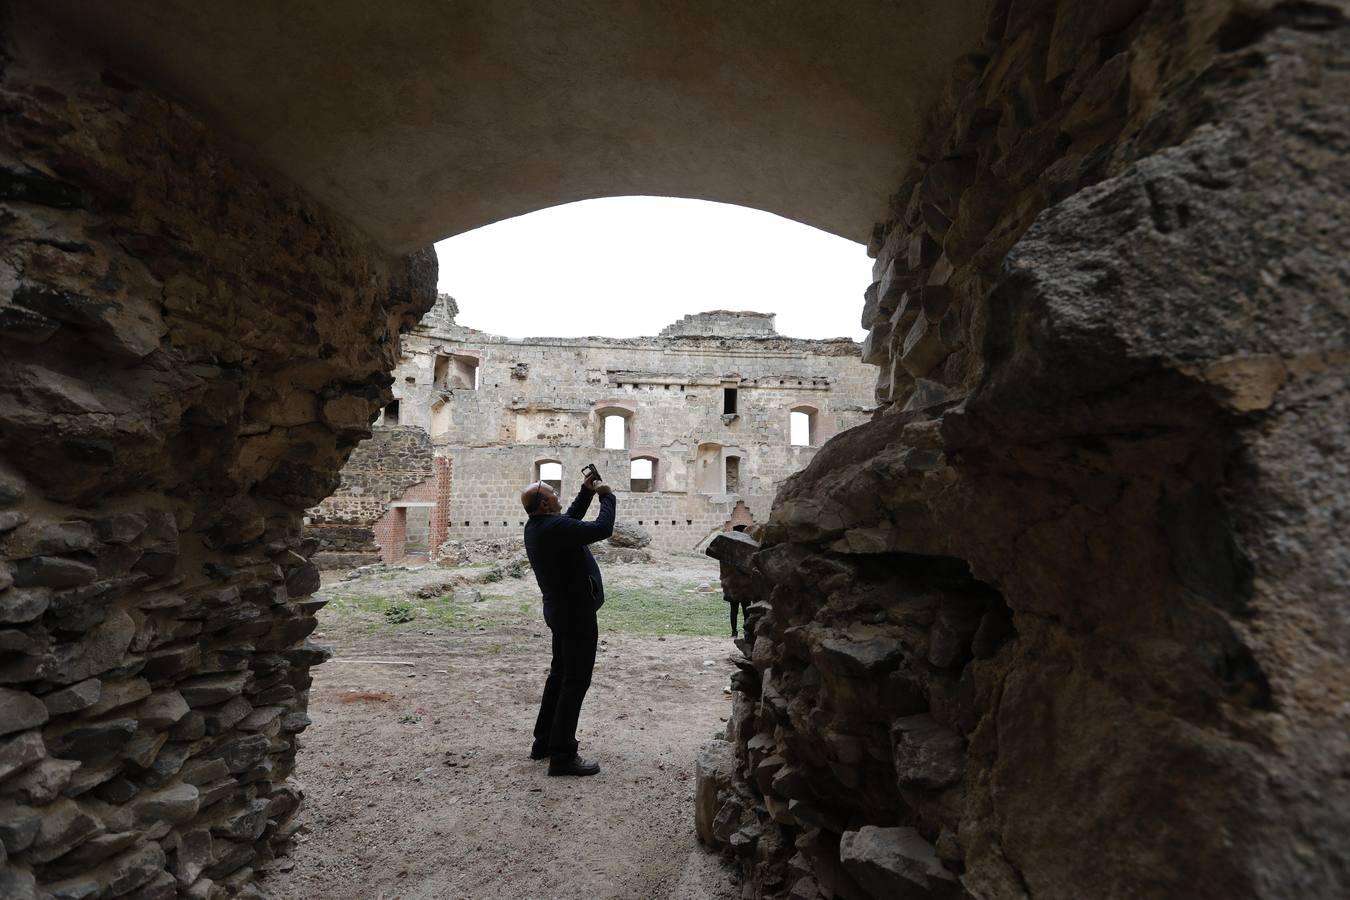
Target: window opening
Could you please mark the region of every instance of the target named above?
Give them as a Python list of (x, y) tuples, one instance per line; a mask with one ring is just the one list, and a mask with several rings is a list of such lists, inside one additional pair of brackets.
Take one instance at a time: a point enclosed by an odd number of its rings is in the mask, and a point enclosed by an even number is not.
[(737, 413), (738, 392), (736, 388), (723, 388), (723, 415), (733, 415)]
[(790, 445), (808, 447), (818, 445), (817, 411), (807, 407), (799, 407), (790, 411), (789, 424), (789, 433)]
[(636, 492), (650, 492), (654, 490), (655, 480), (655, 469), (654, 460), (647, 458), (638, 458), (631, 461), (630, 468), (630, 490)]
[(614, 414), (604, 416), (604, 449), (626, 449), (626, 420), (624, 416)]
[(400, 407), (400, 401), (396, 399), (389, 404), (384, 408), (383, 424), (389, 426), (399, 425)]
[(457, 389), (466, 389), (477, 390), (480, 385), (479, 361), (476, 357), (461, 355), (452, 355), (452, 367), (449, 387)]
[(726, 457), (726, 493), (732, 493), (738, 492), (740, 488), (740, 457)]
[(560, 462), (540, 462), (537, 467), (537, 480), (550, 485), (556, 492), (561, 493), (562, 487), (562, 466)]
[(450, 386), (451, 356), (437, 353), (434, 361), (433, 384), (435, 388), (442, 390), (448, 390)]

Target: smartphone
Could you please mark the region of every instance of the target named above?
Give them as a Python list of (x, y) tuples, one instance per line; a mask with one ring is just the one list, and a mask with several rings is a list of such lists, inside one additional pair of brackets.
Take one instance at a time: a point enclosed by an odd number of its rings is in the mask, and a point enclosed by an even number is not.
[(597, 468), (594, 464), (588, 464), (582, 468), (583, 479), (589, 479), (593, 478), (596, 481), (601, 481), (601, 478)]

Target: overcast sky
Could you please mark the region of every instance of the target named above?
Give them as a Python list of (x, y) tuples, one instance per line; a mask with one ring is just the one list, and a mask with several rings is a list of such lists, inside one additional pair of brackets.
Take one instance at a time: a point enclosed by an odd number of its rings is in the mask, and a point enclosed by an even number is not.
[(776, 312), (778, 332), (795, 337), (864, 337), (858, 322), (872, 265), (862, 245), (765, 212), (707, 201), (650, 197), (623, 197), (584, 201), (547, 209), (464, 233), (436, 244), (440, 265), (440, 291), (454, 295), (460, 307), (459, 324), (510, 337), (599, 335), (617, 337), (652, 335), (686, 314), (716, 309)]

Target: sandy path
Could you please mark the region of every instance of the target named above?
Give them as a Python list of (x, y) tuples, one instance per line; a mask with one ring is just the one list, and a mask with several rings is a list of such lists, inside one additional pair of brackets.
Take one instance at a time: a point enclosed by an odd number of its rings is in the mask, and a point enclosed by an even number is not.
[[(611, 898), (729, 900), (740, 895), (721, 860), (702, 851), (692, 834), (693, 757), (700, 743), (722, 730), (727, 710), (728, 642), (715, 638), (606, 634), (581, 722), (582, 752), (602, 763), (601, 775), (583, 779), (545, 777), (547, 763), (528, 760), (530, 734), (547, 665), (547, 631), (538, 623), (523, 620), (464, 631), (446, 628), (375, 634), (354, 625), (325, 621), (323, 642), (337, 649), (338, 658), (316, 670), (309, 708), (314, 724), (304, 735), (297, 776), (307, 788), (307, 831), (288, 871), (269, 877), (265, 887), (281, 898), (325, 898), (561, 900)], [(416, 663), (413, 668), (343, 663), (350, 658), (402, 659)], [(349, 700), (352, 691), (385, 692), (389, 700)]]

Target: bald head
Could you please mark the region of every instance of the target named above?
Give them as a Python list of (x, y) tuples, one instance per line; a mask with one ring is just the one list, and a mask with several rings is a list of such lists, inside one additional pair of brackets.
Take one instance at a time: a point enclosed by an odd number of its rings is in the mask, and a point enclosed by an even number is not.
[(558, 496), (551, 486), (543, 482), (533, 482), (522, 491), (521, 502), (524, 509), (531, 516), (557, 513), (561, 508)]

